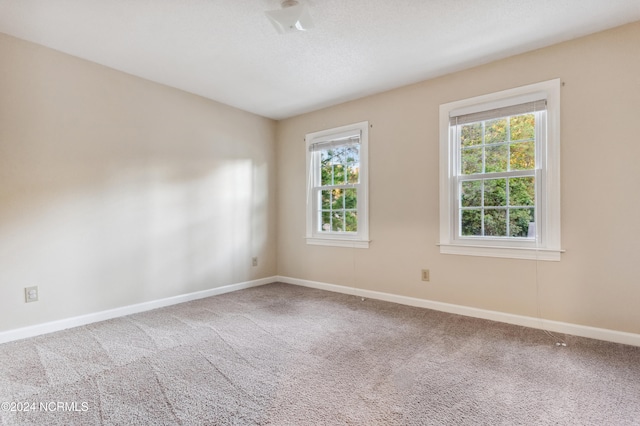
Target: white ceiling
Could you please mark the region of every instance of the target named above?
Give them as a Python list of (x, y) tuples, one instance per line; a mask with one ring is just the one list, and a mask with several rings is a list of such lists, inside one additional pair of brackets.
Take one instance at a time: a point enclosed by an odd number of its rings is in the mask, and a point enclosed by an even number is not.
[(190, 92), (270, 118), (281, 119), (473, 66), (627, 23), (640, 20), (640, 0), (307, 0), (316, 28), (304, 33), (278, 34), (265, 17), (264, 11), (279, 8), (280, 0), (0, 0), (0, 32), (53, 48), (109, 67)]

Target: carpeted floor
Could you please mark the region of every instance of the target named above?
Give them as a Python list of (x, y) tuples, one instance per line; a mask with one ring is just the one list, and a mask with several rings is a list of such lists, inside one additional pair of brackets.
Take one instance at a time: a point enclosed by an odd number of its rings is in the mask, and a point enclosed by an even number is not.
[(173, 425), (533, 425), (640, 425), (640, 348), (563, 335), (568, 347), (556, 346), (555, 341), (542, 331), (339, 294), (282, 284), (271, 284), (16, 342), (0, 345), (0, 395), (2, 424), (65, 425), (141, 425), (146, 424)]

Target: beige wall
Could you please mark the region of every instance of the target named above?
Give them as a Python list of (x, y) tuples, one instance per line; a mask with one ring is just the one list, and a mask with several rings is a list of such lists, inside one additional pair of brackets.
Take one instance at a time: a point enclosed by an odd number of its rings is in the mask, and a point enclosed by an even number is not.
[[(546, 319), (640, 334), (640, 220), (636, 219), (640, 208), (640, 144), (638, 140), (638, 115), (640, 111), (640, 22), (345, 104), (282, 121), (278, 126), (278, 271), (280, 275), (378, 291)], [(439, 254), (438, 165), (438, 109), (440, 104), (559, 77), (566, 83), (561, 93), (562, 135), (562, 244), (566, 251), (559, 263), (460, 256)], [(370, 234), (372, 241), (369, 249), (334, 248), (305, 245), (305, 133), (365, 120), (374, 125), (370, 132)], [(431, 283), (420, 282), (420, 269), (431, 269)]]
[[(275, 158), (275, 122), (204, 99), (0, 34), (0, 331), (275, 275), (276, 271)], [(39, 285), (40, 302), (24, 304), (23, 287)], [(259, 256), (259, 267), (251, 267), (251, 256)]]

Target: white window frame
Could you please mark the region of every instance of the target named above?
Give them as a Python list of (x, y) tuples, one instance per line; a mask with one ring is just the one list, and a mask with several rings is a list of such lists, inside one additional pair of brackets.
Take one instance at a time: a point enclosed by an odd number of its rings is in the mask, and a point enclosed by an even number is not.
[[(560, 198), (560, 79), (556, 79), (440, 105), (440, 253), (448, 254), (557, 261), (561, 259)], [(546, 137), (536, 139), (536, 202), (535, 206), (536, 226), (535, 238), (529, 239), (460, 236), (458, 228), (459, 204), (457, 182), (459, 163), (459, 148), (455, 143), (456, 139), (450, 124), (450, 117), (517, 105), (527, 102), (546, 99)], [(536, 133), (544, 132), (544, 123), (536, 124)]]
[[(306, 244), (344, 247), (369, 248), (369, 220), (368, 213), (369, 209), (368, 196), (368, 135), (369, 125), (368, 121), (364, 121), (331, 129), (310, 133), (305, 136), (306, 148), (306, 171), (307, 181), (306, 204)], [(360, 140), (360, 158), (359, 183), (348, 186), (357, 190), (358, 232), (319, 232), (318, 195), (320, 172), (319, 164), (320, 156), (319, 151), (314, 151), (312, 146), (316, 144), (329, 143), (342, 140), (347, 137), (359, 135)]]

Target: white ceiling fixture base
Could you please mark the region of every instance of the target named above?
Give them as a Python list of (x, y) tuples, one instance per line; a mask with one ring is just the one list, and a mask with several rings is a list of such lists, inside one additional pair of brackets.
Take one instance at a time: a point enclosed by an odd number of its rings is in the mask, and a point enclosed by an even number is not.
[(282, 9), (264, 12), (276, 30), (282, 34), (302, 31), (306, 31), (314, 27), (314, 25), (310, 15), (306, 4), (295, 0), (284, 0), (281, 4), (281, 8)]

